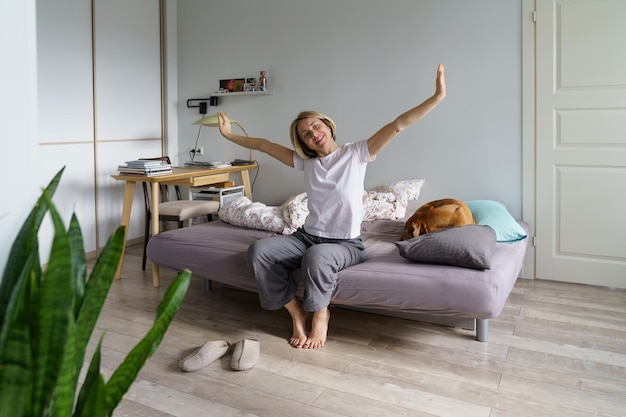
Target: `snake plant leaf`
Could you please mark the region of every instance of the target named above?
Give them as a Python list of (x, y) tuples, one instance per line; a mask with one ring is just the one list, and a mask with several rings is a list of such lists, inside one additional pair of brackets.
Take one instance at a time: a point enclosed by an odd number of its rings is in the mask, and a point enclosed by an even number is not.
[[(16, 283), (19, 274), (15, 271), (21, 271), (26, 259), (35, 247), (38, 249), (38, 238), (37, 233), (48, 208), (43, 195), (38, 200), (23, 224), (14, 241), (10, 251), (0, 284), (0, 329), (3, 325), (6, 309), (10, 299), (13, 297), (12, 290), (16, 288)], [(63, 167), (53, 178), (45, 189), (49, 196), (53, 196), (58, 186), (65, 167)]]
[(125, 230), (125, 226), (119, 226), (109, 238), (105, 247), (99, 256), (90, 275), (85, 287), (85, 294), (83, 302), (77, 318), (77, 325), (80, 337), (77, 339), (77, 343), (86, 347), (92, 332), (105, 301), (119, 263), (124, 246)]
[(69, 237), (62, 220), (49, 195), (44, 191), (44, 195), (54, 227), (54, 237), (49, 262), (42, 281), (40, 294), (40, 302), (35, 319), (34, 326), (36, 330), (35, 347), (35, 383), (33, 395), (33, 405), (35, 415), (41, 415), (48, 405), (57, 382), (63, 361), (63, 357), (69, 336), (71, 327), (74, 323), (74, 307), (76, 303), (75, 280), (71, 277), (72, 267)]
[(32, 383), (34, 378), (31, 351), (32, 332), (29, 324), (30, 320), (29, 290), (37, 284), (36, 274), (41, 273), (37, 248), (34, 248), (24, 262), (22, 270), (15, 274), (16, 278), (14, 296), (10, 299), (6, 309), (7, 315), (0, 334), (0, 405), (0, 417), (11, 417), (32, 415), (31, 410)]
[(79, 356), (76, 341), (76, 325), (71, 325), (65, 350), (61, 359), (62, 361), (57, 381), (53, 388), (50, 398), (49, 408), (45, 416), (50, 417), (58, 416), (61, 417), (66, 416), (70, 416), (74, 407), (75, 397), (77, 386), (78, 377), (81, 367), (75, 367), (75, 359)]
[(78, 219), (75, 213), (71, 217), (68, 233), (70, 247), (71, 261), (71, 265), (72, 271), (71, 276), (74, 281), (75, 289), (75, 299), (76, 303), (74, 312), (74, 316), (77, 317), (84, 298), (85, 286), (87, 272), (87, 265), (82, 232)]
[(95, 383), (91, 385), (91, 390), (89, 391), (89, 395), (81, 414), (76, 414), (76, 416), (89, 417), (107, 417), (112, 415), (112, 412), (107, 412), (105, 393), (105, 382), (102, 374), (97, 374)]
[[(105, 384), (104, 379), (100, 373), (102, 335), (91, 361), (82, 387), (79, 393), (75, 409), (72, 417), (91, 417), (106, 416), (105, 397)], [(68, 416), (69, 414), (64, 415)]]
[(83, 300), (85, 288), (86, 266), (86, 259), (81, 230), (77, 217), (73, 213), (67, 233), (70, 253), (71, 273), (68, 279), (74, 280), (72, 288), (74, 294), (75, 306), (72, 314), (68, 337), (61, 363), (59, 375), (52, 394), (53, 400), (49, 415), (66, 416), (71, 415), (74, 403), (76, 387), (80, 370), (83, 364), (84, 346), (79, 346), (76, 341), (77, 329), (75, 323), (78, 312)]
[(121, 255), (123, 248), (125, 230), (124, 226), (120, 226), (109, 238), (105, 247), (98, 258), (85, 287), (83, 301), (74, 327), (71, 334), (70, 339), (74, 345), (74, 350), (71, 355), (67, 353), (61, 374), (62, 378), (56, 388), (54, 395), (55, 410), (53, 415), (64, 416), (69, 415), (68, 411), (74, 403), (75, 388), (78, 380), (79, 372), (82, 366), (87, 346), (113, 280)]
[(131, 351), (122, 363), (113, 374), (106, 385), (106, 395), (108, 411), (112, 412), (135, 379), (148, 358), (156, 351), (168, 327), (179, 308), (185, 296), (190, 283), (191, 271), (185, 269), (179, 273), (166, 292), (157, 310), (157, 316), (152, 327), (144, 337)]

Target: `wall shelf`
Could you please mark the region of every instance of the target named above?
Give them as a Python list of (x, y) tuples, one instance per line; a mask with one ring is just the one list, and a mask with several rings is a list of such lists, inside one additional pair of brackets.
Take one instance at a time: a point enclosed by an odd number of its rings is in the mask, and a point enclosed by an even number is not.
[(217, 92), (213, 93), (207, 98), (196, 98), (188, 99), (186, 104), (188, 108), (199, 108), (200, 114), (207, 114), (207, 105), (214, 106), (218, 106), (219, 104), (218, 97), (245, 96), (264, 95), (262, 96), (273, 95), (274, 93), (274, 89), (264, 91), (258, 91), (236, 92), (221, 93)]
[(212, 93), (209, 95), (216, 97), (240, 96), (264, 95), (273, 95), (274, 93), (274, 89), (270, 89), (272, 90), (262, 91), (255, 91), (239, 92), (235, 92), (220, 93), (218, 92)]

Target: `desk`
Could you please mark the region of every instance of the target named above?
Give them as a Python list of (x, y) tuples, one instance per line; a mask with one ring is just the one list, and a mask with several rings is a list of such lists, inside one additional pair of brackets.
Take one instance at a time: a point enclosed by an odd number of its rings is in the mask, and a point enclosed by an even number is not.
[[(156, 176), (112, 175), (115, 180), (125, 181), (125, 189), (121, 224), (126, 226), (122, 255), (114, 278), (120, 280), (126, 241), (136, 183), (147, 182), (151, 183), (151, 190), (152, 194), (151, 207), (152, 216), (151, 225), (153, 236), (159, 233), (159, 184), (175, 185), (191, 187), (200, 187), (228, 181), (230, 172), (240, 172), (246, 197), (252, 200), (252, 192), (249, 171), (258, 167), (256, 163), (247, 165), (233, 166), (224, 168), (178, 167), (173, 168), (174, 173)], [(159, 270), (157, 265), (153, 264), (152, 270), (153, 276), (153, 286), (159, 287)]]

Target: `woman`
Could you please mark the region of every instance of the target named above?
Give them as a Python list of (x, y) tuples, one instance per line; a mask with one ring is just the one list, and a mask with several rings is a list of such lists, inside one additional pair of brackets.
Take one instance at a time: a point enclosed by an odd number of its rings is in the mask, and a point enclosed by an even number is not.
[[(396, 135), (434, 109), (446, 96), (444, 68), (440, 63), (437, 72), (435, 94), (384, 126), (368, 139), (339, 146), (336, 142), (334, 121), (318, 112), (301, 112), (291, 125), (290, 133), (293, 150), (265, 139), (246, 137), (232, 133), (229, 120), (223, 112), (219, 114), (220, 133), (228, 140), (245, 147), (266, 153), (285, 164), (304, 172), (309, 213), (303, 226), (291, 235), (263, 239), (255, 242), (248, 249), (247, 257), (249, 265), (257, 281), (261, 306), (269, 311), (285, 307), (291, 316), (293, 324), (293, 332), (289, 343), (296, 348), (316, 349), (323, 347), (326, 341), (330, 317), (329, 304), (339, 271), (364, 260), (364, 248), (359, 234), (363, 215), (362, 201), (366, 166)], [(305, 290), (303, 300), (296, 299), (296, 285), (292, 271), (301, 267), (305, 281)], [(307, 321), (310, 311), (312, 315), (311, 331), (307, 332)]]

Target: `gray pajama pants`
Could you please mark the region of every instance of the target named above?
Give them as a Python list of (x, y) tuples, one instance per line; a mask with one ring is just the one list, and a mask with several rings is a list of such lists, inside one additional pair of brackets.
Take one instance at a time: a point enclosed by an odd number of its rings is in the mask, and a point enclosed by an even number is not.
[(250, 245), (247, 252), (247, 262), (256, 279), (262, 308), (269, 310), (281, 309), (295, 297), (297, 284), (294, 274), (295, 269), (300, 268), (305, 282), (303, 308), (310, 312), (317, 311), (328, 306), (337, 281), (337, 273), (341, 270), (364, 260), (364, 246), (360, 237), (353, 239), (330, 239), (309, 235), (301, 228), (291, 235), (267, 238), (259, 240)]

